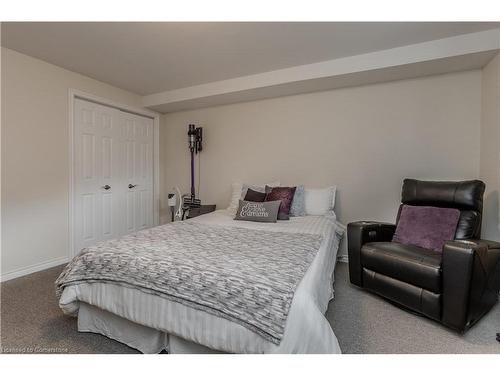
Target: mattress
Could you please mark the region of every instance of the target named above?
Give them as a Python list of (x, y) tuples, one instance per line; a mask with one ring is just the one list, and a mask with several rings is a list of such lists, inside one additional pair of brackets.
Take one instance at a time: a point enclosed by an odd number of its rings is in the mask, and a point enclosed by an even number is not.
[[(333, 296), (333, 275), (339, 243), (344, 228), (336, 222), (334, 217), (322, 216), (295, 217), (288, 221), (279, 221), (274, 224), (237, 221), (225, 210), (221, 210), (192, 219), (208, 225), (233, 226), (243, 228), (293, 233), (321, 234), (323, 239), (319, 250), (295, 292), (287, 319), (283, 338), (278, 345), (264, 339), (255, 333), (236, 323), (200, 310), (128, 287), (114, 284), (96, 283), (89, 283), (74, 285), (65, 288), (60, 300), (60, 306), (66, 314), (77, 315), (81, 302), (102, 310), (134, 323), (162, 333), (167, 333), (175, 338), (198, 344), (216, 351), (235, 353), (341, 353), (337, 339), (324, 315), (329, 301)], [(111, 337), (141, 350), (137, 341), (121, 338)], [(136, 334), (146, 342), (146, 334), (144, 332)], [(97, 331), (106, 335), (106, 328)], [(168, 339), (164, 339), (164, 346), (166, 350)], [(86, 326), (89, 331), (92, 325)]]

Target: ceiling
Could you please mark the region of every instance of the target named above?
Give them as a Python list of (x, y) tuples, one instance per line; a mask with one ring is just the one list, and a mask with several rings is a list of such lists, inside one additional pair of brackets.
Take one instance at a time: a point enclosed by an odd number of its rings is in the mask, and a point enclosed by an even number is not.
[(42, 23), (2, 23), (2, 46), (6, 47), (141, 95), (145, 95), (280, 69), (350, 56), (500, 27), (500, 23), (316, 23), (194, 23), (151, 22), (129, 23), (116, 22), (62, 23), (47, 22)]

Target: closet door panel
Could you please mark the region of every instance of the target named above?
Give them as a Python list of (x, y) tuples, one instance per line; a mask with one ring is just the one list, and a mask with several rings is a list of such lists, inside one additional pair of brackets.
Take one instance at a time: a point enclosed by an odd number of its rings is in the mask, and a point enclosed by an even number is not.
[(125, 158), (126, 162), (126, 184), (128, 191), (128, 198), (126, 207), (127, 227), (127, 233), (148, 228), (153, 225), (153, 202), (152, 198), (153, 186), (153, 120), (144, 117), (131, 114), (124, 114), (125, 118), (126, 140), (126, 154)]
[(122, 235), (151, 227), (153, 223), (153, 120), (109, 107), (80, 99), (76, 99), (74, 109), (74, 214), (73, 218), (74, 232), (74, 249), (77, 251), (101, 241), (118, 237)]
[(118, 237), (121, 225), (119, 212), (120, 208), (120, 180), (121, 176), (119, 155), (120, 127), (119, 111), (84, 100), (76, 99), (74, 109), (74, 215), (73, 219), (74, 229), (74, 246), (75, 252), (103, 240)]

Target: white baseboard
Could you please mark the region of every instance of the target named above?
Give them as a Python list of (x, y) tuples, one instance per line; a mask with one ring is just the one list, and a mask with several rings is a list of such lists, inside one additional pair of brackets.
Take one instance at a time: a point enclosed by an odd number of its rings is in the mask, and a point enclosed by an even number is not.
[(67, 262), (69, 257), (65, 256), (59, 258), (29, 266), (20, 268), (16, 270), (10, 271), (0, 275), (0, 282), (6, 281), (27, 275), (33, 273), (63, 264)]

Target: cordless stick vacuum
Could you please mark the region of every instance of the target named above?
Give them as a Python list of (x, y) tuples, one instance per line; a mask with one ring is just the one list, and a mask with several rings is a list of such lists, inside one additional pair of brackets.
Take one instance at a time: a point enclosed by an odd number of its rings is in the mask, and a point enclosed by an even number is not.
[(202, 151), (202, 127), (195, 128), (197, 127), (193, 124), (189, 124), (188, 133), (189, 146), (191, 161), (191, 193), (189, 197), (183, 197), (183, 219), (185, 213), (192, 208), (199, 208), (201, 205), (201, 200), (196, 198), (195, 193), (195, 165), (194, 161), (195, 155)]

